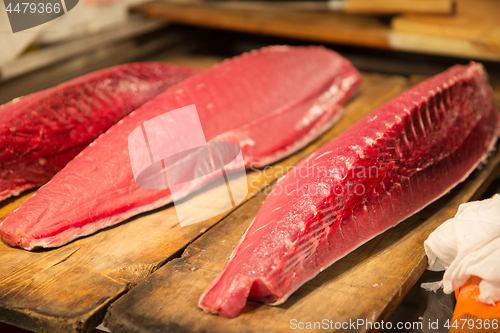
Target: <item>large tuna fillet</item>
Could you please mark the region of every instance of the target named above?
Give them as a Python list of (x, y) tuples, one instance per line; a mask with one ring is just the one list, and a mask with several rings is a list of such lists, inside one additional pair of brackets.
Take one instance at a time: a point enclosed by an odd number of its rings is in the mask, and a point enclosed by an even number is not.
[(201, 297), (199, 306), (206, 311), (228, 317), (235, 317), (245, 305), (247, 299), (275, 305), (283, 303), (296, 289), (333, 263), (364, 243), (418, 211), (447, 192), (458, 183), (464, 180), (487, 155), (499, 136), (499, 114), (493, 103), (492, 93), (485, 70), (480, 64), (472, 63), (467, 66), (456, 65), (445, 72), (423, 82), (383, 105), (299, 164), (277, 183), (233, 253), (227, 265)]
[(171, 86), (200, 70), (159, 63), (136, 63), (118, 66), (94, 72), (49, 89), (31, 94), (0, 106), (0, 200), (19, 193), (27, 189), (42, 185), (50, 179), (93, 140), (126, 115)]
[[(190, 78), (171, 88), (126, 117), (95, 141), (73, 160), (46, 185), (2, 221), (0, 225), (0, 234), (7, 243), (27, 249), (58, 246), (126, 219), (139, 213), (157, 208), (172, 201), (169, 189), (161, 190), (144, 189), (136, 186), (130, 160), (127, 141), (130, 133), (150, 119), (185, 106), (195, 104), (206, 141), (232, 142), (239, 145), (245, 160), (245, 166), (266, 164), (279, 159), (302, 147), (330, 127), (341, 115), (342, 105), (360, 83), (360, 75), (346, 60), (336, 53), (320, 47), (270, 47), (229, 60)], [(179, 146), (179, 137), (171, 137), (169, 142)]]

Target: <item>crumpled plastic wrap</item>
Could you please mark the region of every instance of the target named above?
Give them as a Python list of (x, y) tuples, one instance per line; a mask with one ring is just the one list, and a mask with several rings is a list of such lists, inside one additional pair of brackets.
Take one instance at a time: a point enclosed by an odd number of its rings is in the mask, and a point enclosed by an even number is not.
[(490, 199), (462, 204), (454, 218), (448, 220), (435, 230), (424, 243), (425, 250), (428, 257), (428, 269), (435, 271), (446, 270), (442, 280), (443, 291), (448, 294), (461, 287), (472, 275), (482, 278), (479, 287), (480, 291), (479, 300), (484, 303), (493, 305), (500, 300), (500, 195), (497, 194)]

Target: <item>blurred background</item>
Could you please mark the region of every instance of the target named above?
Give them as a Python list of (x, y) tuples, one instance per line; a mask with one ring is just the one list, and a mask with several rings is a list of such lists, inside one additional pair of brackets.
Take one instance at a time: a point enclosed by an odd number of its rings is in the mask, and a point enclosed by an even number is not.
[[(149, 2), (142, 0), (80, 0), (73, 9), (57, 19), (23, 31), (12, 33), (6, 11), (0, 6), (0, 103), (36, 90), (43, 89), (90, 71), (120, 63), (142, 60), (162, 60), (208, 67), (221, 59), (268, 44), (288, 44), (293, 45), (320, 44), (336, 50), (346, 57), (360, 70), (401, 75), (433, 75), (456, 63), (466, 63), (472, 60), (484, 62), (496, 85), (500, 59), (500, 0), (357, 0), (298, 1), (288, 0), (161, 0)], [(30, 85), (26, 84), (27, 74), (30, 78)]]

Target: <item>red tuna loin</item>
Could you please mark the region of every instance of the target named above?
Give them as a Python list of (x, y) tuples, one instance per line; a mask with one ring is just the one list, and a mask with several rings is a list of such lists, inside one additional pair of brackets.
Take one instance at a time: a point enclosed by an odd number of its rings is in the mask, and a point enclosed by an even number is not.
[(472, 63), (468, 66), (456, 65), (443, 73), (425, 81), (390, 101), (371, 113), (334, 140), (303, 161), (279, 181), (259, 211), (255, 219), (235, 249), (227, 265), (200, 298), (199, 306), (207, 312), (229, 317), (235, 317), (245, 305), (247, 299), (276, 305), (284, 302), (295, 290), (330, 265), (367, 241), (418, 211), (447, 192), (458, 183), (464, 180), (487, 155), (499, 136), (499, 114), (493, 103), (492, 93), (485, 70), (480, 64)]
[(18, 194), (24, 190), (42, 185), (50, 179), (91, 142), (123, 117), (170, 87), (201, 70), (159, 63), (136, 63), (117, 66), (91, 73), (46, 90), (31, 94), (0, 106), (0, 181), (0, 200)]
[[(139, 188), (135, 183), (131, 167), (127, 141), (130, 133), (146, 121), (164, 113), (192, 104), (196, 105), (200, 121), (207, 141), (229, 141), (240, 145), (245, 161), (245, 165), (269, 163), (284, 157), (308, 143), (332, 125), (341, 115), (341, 106), (360, 83), (360, 75), (346, 60), (336, 53), (320, 47), (268, 47), (224, 62), (184, 81), (168, 90), (125, 118), (85, 149), (48, 183), (0, 223), (0, 234), (6, 243), (28, 249), (60, 246), (78, 237), (84, 236), (145, 211), (151, 210), (171, 202), (170, 191)], [(178, 144), (179, 138), (172, 138), (172, 142)]]

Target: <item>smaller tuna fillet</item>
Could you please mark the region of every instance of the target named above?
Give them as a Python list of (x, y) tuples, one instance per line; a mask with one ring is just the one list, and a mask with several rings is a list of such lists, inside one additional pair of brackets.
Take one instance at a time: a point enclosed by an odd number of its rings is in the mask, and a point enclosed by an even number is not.
[(236, 317), (248, 299), (275, 305), (283, 303), (296, 289), (333, 263), (377, 235), (392, 227), (446, 193), (458, 183), (464, 180), (487, 155), (499, 136), (499, 114), (493, 103), (492, 93), (485, 70), (480, 64), (472, 63), (468, 66), (457, 65), (443, 73), (425, 81), (383, 105), (301, 163), (278, 183), (264, 203), (253, 222), (235, 249), (227, 265), (201, 297), (198, 305), (207, 312), (229, 317)]
[[(141, 188), (136, 185), (131, 166), (128, 144), (130, 133), (150, 119), (174, 110), (195, 104), (206, 141), (233, 142), (241, 148), (246, 168), (252, 165), (263, 165), (278, 160), (302, 147), (328, 129), (342, 115), (342, 105), (352, 94), (360, 83), (360, 75), (348, 61), (336, 53), (321, 47), (293, 47), (277, 46), (254, 51), (223, 62), (180, 83), (156, 97), (125, 118), (92, 143), (49, 182), (0, 223), (0, 234), (3, 240), (11, 245), (31, 249), (35, 247), (54, 247), (122, 221), (137, 214), (157, 208), (172, 202), (170, 189), (155, 190)], [(193, 133), (186, 127), (185, 138), (168, 132), (169, 138), (162, 138), (163, 142), (182, 147), (183, 141)], [(186, 168), (194, 175), (193, 164), (186, 163)]]
[(0, 107), (0, 201), (12, 195), (17, 195), (24, 190), (42, 185), (50, 179), (93, 140), (126, 115), (171, 86), (201, 70), (159, 63), (135, 63), (117, 66), (91, 73), (46, 90), (31, 94), (14, 100)]

